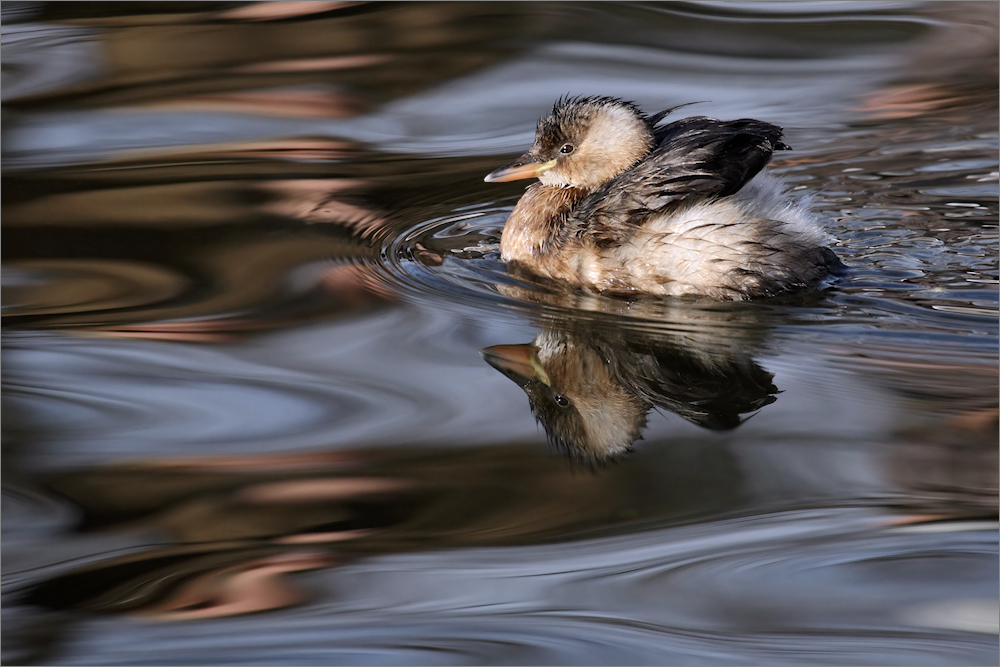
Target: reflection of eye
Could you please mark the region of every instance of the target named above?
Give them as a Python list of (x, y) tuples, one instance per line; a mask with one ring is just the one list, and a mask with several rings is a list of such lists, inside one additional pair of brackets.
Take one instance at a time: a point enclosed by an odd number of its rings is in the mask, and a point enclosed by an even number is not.
[(559, 153), (563, 154), (567, 154), (571, 153), (574, 149), (574, 146), (570, 144), (564, 144), (560, 149)]
[(560, 394), (556, 394), (554, 398), (555, 401), (559, 406), (564, 408), (569, 406), (570, 402), (567, 398)]

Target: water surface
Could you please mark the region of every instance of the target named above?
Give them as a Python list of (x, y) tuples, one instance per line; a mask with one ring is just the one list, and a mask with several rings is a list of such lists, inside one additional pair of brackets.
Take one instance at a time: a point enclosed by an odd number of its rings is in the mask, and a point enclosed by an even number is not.
[[(998, 224), (997, 20), (995, 3), (356, 4), (324, 3), (3, 3), (3, 661), (50, 664), (834, 664), (995, 664), (998, 660), (997, 452)], [(649, 111), (703, 99), (688, 111), (725, 118), (756, 117), (782, 125), (794, 150), (777, 156), (770, 169), (822, 214), (850, 273), (816, 293), (751, 304), (594, 297), (517, 280), (499, 260), (496, 243), (523, 184), (484, 184), (481, 178), (529, 145), (537, 116), (566, 93), (625, 96)], [(603, 416), (642, 431), (630, 454), (596, 464), (536, 424), (524, 392), (479, 355), (485, 347), (532, 343), (562, 345), (570, 362), (600, 361), (616, 371), (595, 386), (634, 407)]]

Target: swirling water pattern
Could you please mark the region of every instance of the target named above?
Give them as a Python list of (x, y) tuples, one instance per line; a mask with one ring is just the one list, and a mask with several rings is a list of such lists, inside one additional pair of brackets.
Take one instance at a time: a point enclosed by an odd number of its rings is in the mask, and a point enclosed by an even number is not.
[[(992, 3), (422, 4), (264, 3), (253, 5), (4, 3), (3, 282), (3, 661), (54, 664), (621, 664), (940, 664), (997, 662), (997, 21)], [(499, 232), (522, 190), (481, 180), (528, 145), (538, 113), (564, 92), (622, 95), (650, 110), (703, 99), (690, 113), (765, 119), (783, 125), (793, 148), (770, 167), (822, 214), (850, 273), (812, 295), (752, 304), (596, 297), (511, 277), (498, 257)], [(569, 459), (548, 447), (521, 388), (482, 361), (480, 349), (532, 342), (599, 356), (617, 372), (601, 390), (641, 396), (642, 437), (629, 455), (602, 466)], [(663, 375), (650, 391), (649, 368)]]

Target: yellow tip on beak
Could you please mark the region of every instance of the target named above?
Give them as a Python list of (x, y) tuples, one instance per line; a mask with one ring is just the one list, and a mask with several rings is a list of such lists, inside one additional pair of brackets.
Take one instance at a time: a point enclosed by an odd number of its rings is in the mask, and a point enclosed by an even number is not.
[(484, 181), (489, 183), (510, 181), (537, 177), (557, 164), (555, 159), (545, 162), (539, 162), (529, 154), (525, 154), (508, 164), (492, 172), (485, 177)]
[(485, 361), (521, 386), (533, 380), (549, 385), (550, 380), (545, 370), (542, 366), (537, 356), (537, 348), (529, 343), (520, 345), (498, 345), (481, 349), (480, 353)]

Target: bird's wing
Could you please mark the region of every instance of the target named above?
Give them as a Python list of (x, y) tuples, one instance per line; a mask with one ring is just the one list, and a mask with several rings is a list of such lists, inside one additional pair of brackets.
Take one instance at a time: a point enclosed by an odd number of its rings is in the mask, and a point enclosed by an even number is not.
[(723, 197), (737, 192), (770, 161), (774, 151), (790, 149), (782, 140), (782, 128), (769, 123), (751, 119), (724, 121), (706, 117), (692, 117), (667, 124), (654, 130), (657, 146), (646, 158), (607, 183), (582, 201), (572, 214), (580, 233), (600, 246), (617, 244), (651, 214), (662, 212), (681, 203), (711, 197)]

